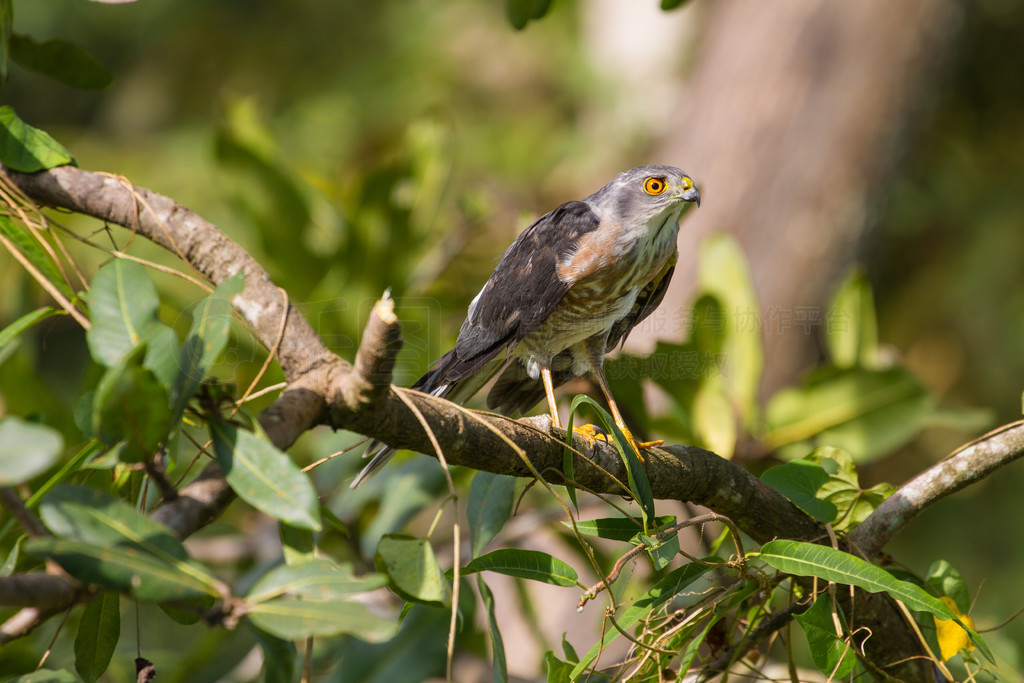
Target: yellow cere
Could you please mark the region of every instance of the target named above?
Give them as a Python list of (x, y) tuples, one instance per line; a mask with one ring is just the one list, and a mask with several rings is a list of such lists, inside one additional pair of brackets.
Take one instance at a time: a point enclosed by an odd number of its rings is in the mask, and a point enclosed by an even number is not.
[(658, 195), (664, 192), (667, 186), (666, 182), (662, 178), (654, 177), (647, 177), (644, 182), (643, 188), (645, 192), (651, 195)]

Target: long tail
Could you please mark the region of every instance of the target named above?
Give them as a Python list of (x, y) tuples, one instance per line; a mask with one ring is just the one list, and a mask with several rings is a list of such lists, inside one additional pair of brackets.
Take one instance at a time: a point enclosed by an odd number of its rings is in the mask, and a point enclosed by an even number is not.
[[(435, 397), (446, 398), (461, 404), (482, 388), (508, 361), (501, 357), (494, 358), (477, 372), (465, 378), (453, 381), (447, 377), (454, 365), (460, 362), (453, 349), (439, 358), (434, 364), (411, 388), (428, 393)], [(373, 457), (369, 463), (360, 471), (351, 484), (353, 489), (371, 476), (394, 456), (396, 449), (377, 440), (373, 440), (364, 452), (363, 458)]]

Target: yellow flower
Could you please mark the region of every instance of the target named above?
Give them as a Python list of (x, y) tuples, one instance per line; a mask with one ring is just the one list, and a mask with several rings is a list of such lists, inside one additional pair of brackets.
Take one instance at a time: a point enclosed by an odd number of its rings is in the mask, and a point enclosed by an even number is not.
[[(974, 646), (969, 637), (967, 631), (954, 621), (935, 618), (937, 636), (943, 661), (947, 661), (964, 649), (973, 650)], [(953, 611), (965, 626), (974, 629), (973, 619), (968, 615), (960, 613), (954, 600), (946, 595), (940, 599)]]

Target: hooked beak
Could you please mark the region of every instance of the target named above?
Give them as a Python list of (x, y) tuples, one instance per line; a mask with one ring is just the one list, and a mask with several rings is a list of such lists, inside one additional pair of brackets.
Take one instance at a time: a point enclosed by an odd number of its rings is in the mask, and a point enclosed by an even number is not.
[(701, 199), (698, 191), (695, 185), (691, 185), (691, 187), (678, 196), (682, 199), (689, 202), (694, 202), (699, 208)]

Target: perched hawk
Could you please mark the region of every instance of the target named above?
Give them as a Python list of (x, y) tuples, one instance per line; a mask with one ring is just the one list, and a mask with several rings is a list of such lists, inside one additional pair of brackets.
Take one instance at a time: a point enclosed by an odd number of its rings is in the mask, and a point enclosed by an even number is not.
[[(676, 167), (651, 165), (627, 170), (585, 200), (565, 203), (531, 224), (506, 251), (492, 275), (470, 305), (454, 349), (442, 355), (412, 388), (458, 402), (467, 400), (498, 374), (487, 398), (487, 407), (510, 415), (526, 412), (546, 396), (553, 425), (560, 426), (553, 388), (589, 371), (600, 386), (616, 424), (636, 447), (613, 398), (602, 368), (604, 355), (627, 337), (631, 330), (661, 303), (678, 257), (676, 245), (679, 221), (692, 202), (699, 206), (700, 196), (691, 178)], [(354, 488), (393, 454), (385, 445), (352, 483)], [(381, 446), (375, 442), (366, 451), (369, 456)]]

